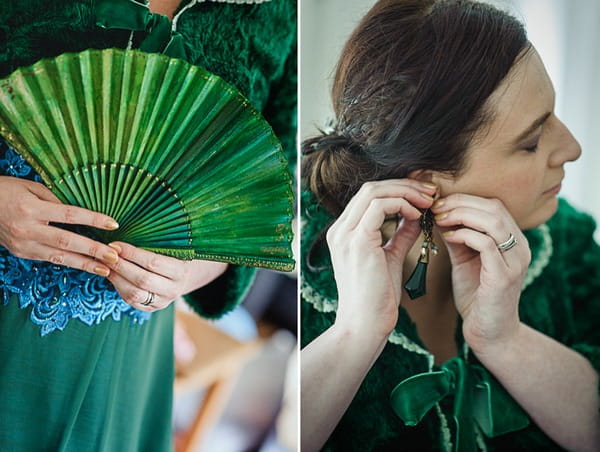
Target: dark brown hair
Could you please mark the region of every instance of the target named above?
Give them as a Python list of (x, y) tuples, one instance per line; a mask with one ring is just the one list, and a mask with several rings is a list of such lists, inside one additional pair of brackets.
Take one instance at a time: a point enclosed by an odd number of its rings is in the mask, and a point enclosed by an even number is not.
[(485, 108), (486, 101), (514, 64), (530, 47), (523, 25), (512, 16), (489, 5), (467, 0), (381, 0), (367, 13), (346, 43), (337, 67), (332, 92), (335, 119), (333, 131), (307, 140), (302, 145), (302, 172), (304, 183), (331, 213), (337, 216), (365, 181), (406, 177), (412, 170), (427, 169), (442, 171), (456, 176), (464, 169), (465, 151), (475, 132), (491, 119), (491, 112)]

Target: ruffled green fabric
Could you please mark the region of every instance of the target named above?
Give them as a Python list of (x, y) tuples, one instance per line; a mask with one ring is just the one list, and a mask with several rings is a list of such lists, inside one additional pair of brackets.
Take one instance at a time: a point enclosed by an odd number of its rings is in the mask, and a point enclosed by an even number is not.
[(182, 35), (172, 30), (172, 23), (166, 16), (152, 13), (147, 6), (132, 0), (96, 0), (95, 9), (95, 22), (98, 27), (109, 29), (117, 29), (133, 31), (142, 31), (146, 34), (139, 44), (139, 49), (145, 52), (154, 53), (161, 53), (171, 57), (189, 61), (186, 42)]
[(489, 437), (494, 437), (523, 429), (529, 425), (529, 419), (525, 412), (488, 371), (481, 366), (467, 363), (463, 358), (457, 357), (445, 362), (438, 371), (427, 372), (415, 375), (400, 382), (391, 393), (390, 401), (394, 410), (407, 426), (416, 426), (429, 411), (445, 398), (452, 394), (454, 399), (453, 406), (453, 417), (456, 434), (453, 450), (457, 452), (469, 452), (477, 450), (476, 427)]
[[(561, 199), (557, 213), (544, 226), (525, 232), (532, 252), (532, 261), (526, 278), (529, 282), (522, 293), (519, 309), (521, 321), (583, 354), (596, 369), (600, 371), (600, 329), (597, 321), (600, 310), (600, 249), (593, 239), (594, 221)], [(454, 397), (450, 394), (427, 412), (416, 426), (406, 426), (394, 411), (389, 397), (398, 383), (413, 376), (437, 371), (432, 359), (418, 335), (416, 327), (404, 309), (400, 309), (398, 322), (380, 357), (368, 373), (354, 399), (324, 447), (325, 451), (408, 450), (453, 450), (456, 427), (454, 423)], [(301, 340), (303, 346), (311, 342), (334, 323), (337, 295), (329, 253), (324, 240), (315, 245), (311, 265), (307, 262), (307, 253), (310, 247), (334, 219), (318, 205), (313, 195), (305, 191), (302, 196), (302, 209), (303, 221), (301, 266), (303, 274)], [(489, 438), (476, 430), (477, 445), (484, 444), (488, 451), (527, 451), (536, 450), (553, 451), (562, 449), (534, 424), (530, 423), (526, 428)], [(460, 358), (470, 365), (480, 365), (476, 358), (465, 346), (459, 322), (456, 329), (456, 343)]]

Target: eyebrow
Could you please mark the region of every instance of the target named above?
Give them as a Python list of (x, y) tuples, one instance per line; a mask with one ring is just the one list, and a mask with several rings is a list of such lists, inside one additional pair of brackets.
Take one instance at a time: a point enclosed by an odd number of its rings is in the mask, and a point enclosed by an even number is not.
[(518, 143), (522, 141), (543, 124), (553, 112), (547, 112), (537, 119), (525, 130), (521, 133), (519, 135), (513, 142)]

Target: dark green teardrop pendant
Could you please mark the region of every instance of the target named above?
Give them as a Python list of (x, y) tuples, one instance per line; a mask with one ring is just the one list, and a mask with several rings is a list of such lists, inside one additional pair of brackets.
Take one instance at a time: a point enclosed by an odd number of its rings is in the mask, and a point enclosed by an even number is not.
[(426, 294), (426, 279), (427, 267), (429, 260), (430, 251), (437, 256), (438, 249), (433, 240), (432, 229), (433, 231), (433, 221), (431, 211), (427, 208), (423, 213), (420, 219), (420, 224), (424, 237), (420, 252), (420, 257), (414, 270), (410, 277), (403, 286), (410, 298), (414, 300)]
[(404, 288), (408, 294), (411, 299), (415, 299), (425, 295), (426, 291), (426, 283), (427, 261), (420, 259), (419, 260), (413, 272), (407, 282), (405, 283)]

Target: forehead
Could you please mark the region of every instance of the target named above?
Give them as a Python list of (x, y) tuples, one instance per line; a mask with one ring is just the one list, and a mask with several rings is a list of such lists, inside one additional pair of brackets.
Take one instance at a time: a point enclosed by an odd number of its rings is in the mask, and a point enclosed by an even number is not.
[(490, 96), (486, 103), (487, 108), (491, 111), (493, 120), (488, 126), (485, 141), (489, 139), (507, 144), (515, 138), (537, 119), (545, 113), (553, 111), (554, 105), (554, 89), (543, 63), (535, 48), (531, 47), (515, 64), (497, 88)]

